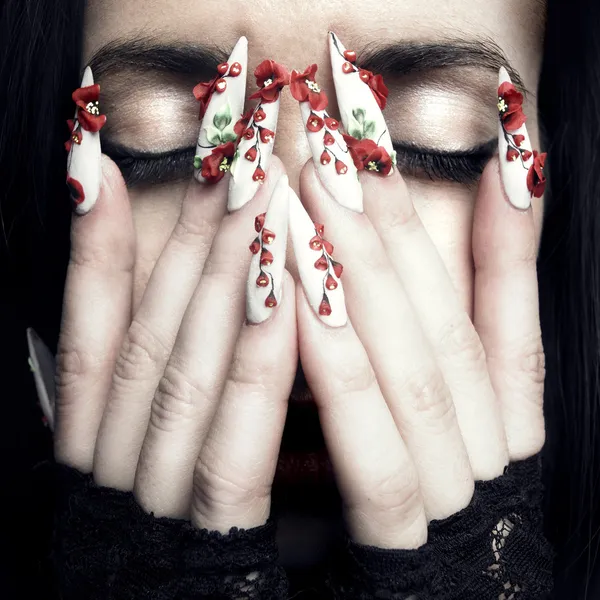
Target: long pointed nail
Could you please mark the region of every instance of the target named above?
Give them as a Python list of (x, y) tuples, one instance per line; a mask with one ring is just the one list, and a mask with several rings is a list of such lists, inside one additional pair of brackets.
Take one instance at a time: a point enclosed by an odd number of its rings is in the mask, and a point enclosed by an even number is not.
[(363, 199), (362, 188), (357, 176), (357, 169), (349, 152), (348, 147), (339, 129), (339, 122), (330, 116), (326, 110), (328, 98), (315, 81), (317, 65), (313, 64), (303, 72), (292, 71), (290, 89), (293, 96), (299, 103), (307, 137), (319, 178), (325, 188), (339, 204), (357, 212), (363, 212)]
[(530, 207), (532, 197), (539, 197), (543, 196), (546, 181), (543, 171), (546, 153), (540, 154), (532, 148), (531, 142), (525, 125), (526, 119), (522, 109), (523, 95), (519, 93), (511, 81), (506, 69), (501, 67), (499, 73), (498, 103), (499, 119), (499, 133), (498, 140), (500, 171), (502, 181), (506, 195), (513, 206), (520, 209), (526, 209)]
[(84, 72), (80, 88), (74, 91), (72, 95), (73, 101), (77, 104), (74, 119), (67, 121), (71, 138), (64, 144), (68, 152), (67, 167), (67, 185), (69, 189), (74, 211), (78, 214), (82, 215), (90, 211), (96, 203), (99, 193), (102, 175), (101, 168), (101, 148), (99, 132), (106, 122), (106, 116), (100, 113), (99, 100), (100, 86), (95, 84), (91, 68), (87, 67)]
[(259, 90), (250, 99), (260, 99), (254, 110), (244, 115), (236, 125), (236, 130), (239, 135), (239, 143), (231, 169), (231, 176), (229, 188), (228, 211), (234, 211), (242, 207), (252, 198), (266, 178), (273, 149), (279, 111), (280, 93), (284, 86), (289, 83), (289, 75), (284, 67), (271, 60), (265, 60), (256, 69), (254, 73)]
[(216, 76), (209, 82), (202, 82), (195, 86), (193, 92), (200, 105), (200, 117), (202, 121), (198, 137), (194, 162), (194, 176), (199, 182), (216, 183), (221, 180), (230, 168), (234, 155), (237, 135), (234, 129), (235, 125), (242, 115), (245, 99), (248, 45), (246, 37), (241, 37), (236, 44), (227, 62), (218, 66)]
[(257, 235), (250, 246), (250, 250), (254, 255), (251, 262), (247, 284), (247, 320), (251, 323), (258, 324), (268, 319), (272, 314), (274, 309), (281, 301), (282, 280), (286, 258), (289, 206), (289, 181), (287, 175), (282, 175), (275, 186), (266, 212), (257, 216), (254, 225)]
[(356, 53), (345, 48), (339, 39), (333, 32), (329, 32), (330, 53), (333, 76), (340, 113), (347, 135), (345, 137), (358, 170), (367, 170), (388, 176), (396, 162), (396, 156), (389, 131), (382, 112), (387, 102), (388, 90), (381, 75), (377, 75), (356, 66)]
[(313, 222), (301, 203), (294, 191), (290, 188), (289, 195), (289, 220), (290, 232), (299, 273), (301, 281), (310, 305), (322, 321), (332, 327), (339, 327), (345, 325), (347, 321), (347, 315), (342, 284), (340, 280), (343, 268), (341, 264), (332, 259), (334, 248), (324, 237), (324, 226)]
[(32, 371), (41, 409), (48, 425), (52, 431), (54, 430), (55, 394), (54, 378), (55, 366), (55, 361), (54, 357), (48, 348), (32, 328), (27, 328), (27, 338), (29, 353), (29, 363)]

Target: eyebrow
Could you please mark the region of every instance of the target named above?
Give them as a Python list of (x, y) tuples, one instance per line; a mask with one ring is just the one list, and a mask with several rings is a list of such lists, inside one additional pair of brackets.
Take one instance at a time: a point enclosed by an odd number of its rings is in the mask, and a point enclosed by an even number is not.
[[(525, 93), (527, 93), (522, 77), (510, 63), (500, 47), (490, 39), (467, 40), (453, 39), (437, 43), (407, 42), (384, 45), (368, 45), (359, 54), (360, 67), (386, 75), (405, 75), (452, 67), (472, 67), (497, 72), (502, 65), (506, 68), (513, 83)], [(140, 72), (159, 71), (197, 76), (199, 80), (212, 76), (218, 64), (226, 61), (232, 49), (174, 42), (168, 43), (151, 36), (132, 40), (114, 40), (96, 51), (89, 62), (95, 77), (99, 78), (110, 73), (129, 69)]]
[(382, 46), (368, 46), (359, 56), (360, 67), (379, 73), (394, 75), (407, 75), (437, 69), (453, 67), (472, 67), (492, 71), (497, 74), (501, 66), (505, 67), (514, 85), (527, 93), (523, 80), (517, 70), (512, 66), (500, 47), (490, 39), (465, 40), (460, 38), (437, 43), (404, 42)]
[(175, 42), (170, 43), (150, 37), (146, 37), (133, 40), (115, 40), (105, 45), (95, 52), (89, 62), (95, 77), (101, 77), (110, 73), (129, 69), (142, 72), (149, 71), (161, 71), (182, 74), (203, 76), (214, 72), (219, 64), (226, 61), (231, 50), (201, 45), (184, 44)]

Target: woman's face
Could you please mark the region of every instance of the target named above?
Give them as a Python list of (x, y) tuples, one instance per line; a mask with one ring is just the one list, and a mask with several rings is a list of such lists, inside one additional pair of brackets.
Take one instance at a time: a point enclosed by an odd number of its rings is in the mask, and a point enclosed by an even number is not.
[[(328, 54), (327, 31), (335, 30), (346, 46), (357, 51), (360, 62), (373, 56), (372, 69), (382, 73), (390, 90), (385, 116), (393, 138), (401, 147), (398, 158), (408, 164), (405, 172), (418, 212), (438, 248), (468, 309), (471, 304), (472, 271), (470, 246), (472, 215), (478, 170), (494, 150), (497, 133), (496, 91), (498, 66), (506, 61), (518, 74), (527, 93), (524, 107), (534, 148), (539, 146), (535, 94), (540, 70), (544, 12), (541, 0), (416, 0), (366, 2), (268, 0), (240, 1), (194, 0), (90, 0), (85, 22), (84, 65), (94, 57), (94, 71), (102, 89), (102, 108), (109, 118), (102, 134), (104, 152), (114, 155), (113, 146), (126, 154), (161, 154), (162, 159), (135, 161), (132, 175), (139, 182), (129, 187), (138, 236), (135, 294), (138, 303), (153, 267), (174, 225), (192, 168), (193, 150), (199, 127), (197, 103), (191, 91), (196, 82), (212, 78), (215, 65), (225, 59), (241, 34), (249, 39), (249, 68), (251, 72), (265, 57), (301, 71), (315, 61), (319, 66), (319, 81), (329, 95), (333, 113), (335, 102)], [(298, 173), (310, 155), (297, 101), (284, 92), (274, 150), (289, 171), (291, 185), (297, 189)], [(538, 232), (541, 219), (541, 201), (534, 199)], [(183, 54), (168, 52), (165, 45), (190, 51)], [(249, 95), (255, 87), (254, 77), (248, 77)], [(169, 152), (188, 148), (188, 153), (169, 156)], [(407, 146), (419, 147), (420, 153), (408, 150)]]
[[(336, 111), (326, 32), (335, 31), (346, 46), (358, 52), (358, 63), (383, 75), (390, 90), (385, 116), (398, 152), (399, 163), (412, 192), (415, 206), (445, 263), (467, 310), (471, 313), (473, 280), (471, 250), (472, 216), (479, 172), (496, 149), (498, 67), (508, 64), (512, 79), (527, 91), (524, 108), (533, 147), (539, 147), (535, 92), (539, 77), (545, 8), (541, 0), (380, 0), (371, 3), (355, 0), (320, 2), (316, 0), (228, 0), (90, 0), (86, 15), (83, 63), (93, 62), (94, 74), (102, 89), (102, 110), (109, 119), (102, 133), (103, 149), (130, 173), (128, 182), (137, 231), (137, 258), (135, 276), (135, 304), (139, 302), (155, 263), (179, 215), (180, 204), (192, 176), (194, 150), (199, 127), (198, 105), (191, 91), (196, 82), (211, 80), (217, 64), (225, 60), (241, 35), (248, 37), (250, 72), (267, 57), (289, 68), (303, 70), (313, 62), (319, 65), (319, 82), (329, 95), (332, 116)], [(286, 167), (292, 187), (297, 190), (298, 174), (310, 155), (298, 103), (284, 90), (274, 150)], [(542, 209), (541, 199), (532, 198), (539, 239)], [(248, 77), (249, 95), (255, 88), (254, 78)]]

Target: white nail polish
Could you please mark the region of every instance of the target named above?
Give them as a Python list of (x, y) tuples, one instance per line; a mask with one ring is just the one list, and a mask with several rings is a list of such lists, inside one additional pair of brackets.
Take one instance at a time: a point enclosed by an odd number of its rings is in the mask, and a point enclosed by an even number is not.
[(32, 328), (27, 328), (27, 338), (29, 353), (29, 363), (34, 379), (41, 409), (51, 430), (54, 431), (55, 403), (55, 388), (54, 384), (55, 362), (54, 357), (48, 348)]
[[(194, 93), (204, 111), (197, 141), (194, 163), (194, 176), (199, 182), (216, 183), (229, 171), (233, 158), (237, 136), (234, 130), (235, 125), (242, 116), (245, 99), (247, 68), (248, 43), (246, 37), (241, 37), (236, 44), (227, 62), (219, 65), (217, 74), (211, 82), (198, 84), (194, 89)], [(204, 163), (206, 157), (211, 157), (215, 160)], [(206, 169), (203, 176), (203, 166)]]
[(339, 130), (339, 124), (337, 120), (329, 116), (326, 110), (313, 110), (309, 102), (299, 102), (300, 106), (302, 117), (313, 158), (320, 180), (325, 188), (339, 204), (359, 213), (363, 213), (363, 195), (356, 168), (347, 146)]
[(106, 121), (106, 117), (101, 114), (99, 104), (99, 86), (95, 86), (92, 70), (88, 66), (84, 72), (80, 88), (73, 93), (73, 98), (77, 105), (74, 119), (68, 122), (71, 136), (66, 145), (69, 150), (67, 162), (67, 184), (69, 188), (74, 211), (78, 214), (83, 215), (92, 209), (98, 198), (102, 178), (101, 163), (101, 148), (99, 131)]
[(386, 150), (395, 166), (396, 158), (390, 134), (382, 112), (387, 98), (387, 89), (383, 84), (382, 76), (376, 76), (360, 69), (355, 65), (356, 55), (353, 51), (348, 51), (333, 32), (329, 32), (330, 54), (333, 77), (340, 114), (347, 134), (358, 139), (369, 139)]
[(300, 278), (309, 303), (315, 312), (324, 323), (332, 327), (339, 327), (347, 324), (347, 314), (342, 284), (340, 278), (343, 266), (332, 258), (333, 248), (324, 237), (324, 226), (313, 223), (294, 191), (290, 188), (289, 195), (289, 227)]
[(256, 217), (255, 222), (256, 237), (249, 248), (253, 254), (247, 282), (247, 319), (249, 323), (259, 324), (266, 320), (273, 314), (273, 310), (281, 301), (282, 280), (286, 258), (289, 206), (289, 181), (287, 176), (283, 175), (278, 181), (273, 191), (267, 211)]
[(259, 64), (254, 73), (258, 89), (250, 99), (260, 99), (248, 119), (243, 118), (239, 125), (241, 136), (231, 168), (231, 177), (229, 187), (228, 210), (231, 212), (239, 209), (252, 199), (266, 178), (274, 145), (279, 111), (281, 90), (289, 83), (289, 75), (284, 67), (268, 59)]
[(532, 192), (528, 187), (528, 173), (534, 162), (534, 155), (530, 139), (524, 122), (525, 118), (521, 106), (523, 97), (513, 86), (507, 71), (502, 66), (499, 73), (498, 106), (499, 115), (498, 136), (499, 161), (501, 178), (506, 195), (513, 206), (520, 209), (527, 209), (531, 203)]

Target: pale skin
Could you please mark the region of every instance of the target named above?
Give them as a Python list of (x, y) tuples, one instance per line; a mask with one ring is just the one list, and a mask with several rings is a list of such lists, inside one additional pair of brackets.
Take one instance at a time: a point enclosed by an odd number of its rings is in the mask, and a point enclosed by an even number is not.
[[(103, 159), (103, 185), (97, 205), (86, 217), (75, 217), (60, 344), (55, 442), (57, 459), (94, 475), (97, 483), (133, 492), (143, 508), (161, 515), (190, 518), (196, 526), (219, 530), (261, 525), (269, 515), (270, 491), (289, 394), (299, 356), (319, 410), (321, 423), (343, 501), (348, 530), (357, 541), (383, 547), (416, 548), (427, 540), (427, 521), (452, 515), (470, 502), (474, 481), (500, 476), (507, 462), (533, 456), (544, 444), (542, 398), (544, 374), (535, 265), (543, 205), (538, 198), (527, 212), (516, 210), (504, 199), (496, 159), (490, 160), (478, 186), (447, 182), (396, 172), (388, 179), (362, 173), (365, 214), (355, 214), (337, 205), (322, 188), (314, 171), (296, 100), (283, 93), (272, 168), (264, 186), (242, 210), (226, 215), (227, 181), (209, 188), (192, 181), (127, 189), (111, 160)], [(108, 42), (151, 35), (154, 41), (205, 44), (230, 50), (240, 35), (248, 37), (250, 70), (266, 57), (297, 70), (317, 61), (321, 83), (336, 108), (325, 37), (331, 28), (359, 53), (368, 44), (492, 37), (531, 92), (538, 86), (543, 12), (536, 2), (405, 2), (401, 5), (357, 2), (303, 3), (272, 2), (240, 3), (92, 0), (85, 23), (84, 64)], [(327, 328), (312, 312), (297, 281), (291, 247), (281, 303), (270, 320), (256, 327), (244, 324), (244, 289), (254, 217), (265, 210), (273, 185), (284, 171), (313, 219), (323, 223), (343, 265), (349, 325), (338, 329)], [(494, 103), (497, 76), (490, 70), (462, 67), (387, 79), (391, 94), (385, 116), (395, 141), (440, 150), (467, 150), (495, 138), (497, 125)], [(128, 74), (100, 76), (108, 123), (101, 138), (141, 151), (158, 152), (194, 145), (198, 129), (197, 108), (188, 83), (164, 72)], [(539, 147), (534, 94), (528, 94), (524, 107), (533, 144)]]

